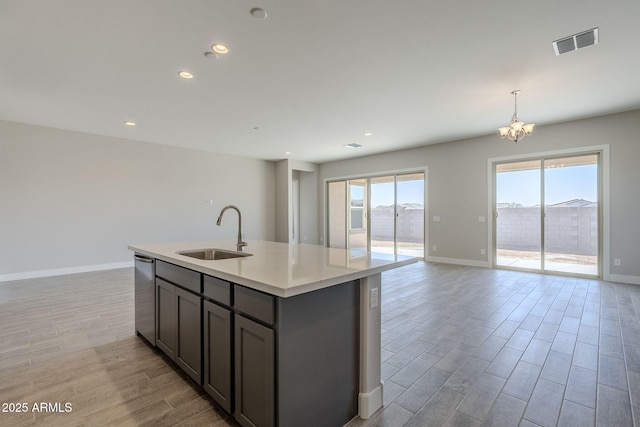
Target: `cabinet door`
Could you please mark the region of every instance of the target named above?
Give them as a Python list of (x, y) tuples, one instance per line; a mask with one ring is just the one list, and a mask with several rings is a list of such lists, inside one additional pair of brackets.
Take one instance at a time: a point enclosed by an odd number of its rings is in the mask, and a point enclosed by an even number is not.
[(175, 301), (177, 313), (176, 315), (177, 323), (177, 345), (175, 357), (176, 363), (195, 381), (199, 384), (202, 384), (202, 360), (201, 327), (201, 297), (185, 290), (175, 287), (175, 293), (176, 297)]
[(274, 331), (242, 316), (235, 315), (235, 408), (234, 417), (242, 426), (251, 427), (272, 427), (274, 423), (274, 397), (275, 393), (274, 362)]
[(176, 325), (175, 286), (156, 277), (156, 343), (158, 347), (172, 359), (175, 359), (176, 339), (177, 330)]
[(204, 387), (208, 394), (228, 413), (232, 413), (231, 379), (232, 375), (231, 364), (231, 336), (232, 332), (231, 311), (227, 309), (208, 301), (203, 301), (204, 352)]

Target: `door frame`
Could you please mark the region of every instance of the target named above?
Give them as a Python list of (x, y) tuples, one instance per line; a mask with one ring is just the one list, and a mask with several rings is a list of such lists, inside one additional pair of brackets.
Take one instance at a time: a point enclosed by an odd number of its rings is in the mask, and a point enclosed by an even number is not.
[[(488, 253), (488, 264), (490, 268), (504, 268), (495, 265), (495, 219), (494, 215), (495, 199), (495, 164), (515, 161), (513, 162), (549, 157), (576, 156), (596, 153), (600, 154), (599, 181), (599, 187), (598, 191), (600, 195), (599, 206), (599, 217), (600, 221), (599, 234), (600, 249), (598, 255), (600, 259), (599, 273), (598, 277), (604, 280), (610, 280), (610, 185), (609, 144), (540, 152), (536, 152), (519, 155), (489, 158), (487, 162), (487, 192), (488, 196), (487, 205), (487, 218), (491, 219), (488, 223), (487, 231)], [(565, 275), (561, 272), (548, 272), (535, 270), (542, 274)], [(572, 276), (580, 276), (576, 274), (566, 274)]]
[[(424, 173), (424, 207), (424, 245), (423, 259), (426, 259), (428, 252), (428, 223), (429, 214), (428, 189), (429, 185), (428, 170), (428, 166), (418, 166), (420, 167), (411, 168), (390, 170), (372, 173), (365, 173), (327, 178), (324, 179), (323, 188), (323, 196), (322, 200), (324, 217), (322, 222), (323, 226), (322, 239), (324, 245), (328, 247), (330, 243), (329, 214), (328, 191), (329, 183), (333, 182), (363, 179), (367, 179), (367, 195), (369, 198), (369, 179), (382, 176), (395, 175), (401, 175), (413, 173)], [(348, 232), (345, 237), (346, 247), (348, 250)], [(397, 244), (394, 240), (394, 253)], [(394, 220), (394, 237), (396, 225)], [(367, 215), (367, 223), (370, 215)], [(348, 198), (348, 189), (346, 189), (347, 196)]]

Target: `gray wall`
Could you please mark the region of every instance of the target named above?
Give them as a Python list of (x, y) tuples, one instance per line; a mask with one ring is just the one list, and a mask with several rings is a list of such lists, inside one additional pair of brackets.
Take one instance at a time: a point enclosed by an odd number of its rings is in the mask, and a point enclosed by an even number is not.
[(0, 121), (0, 280), (15, 278), (18, 273), (24, 273), (128, 262), (133, 258), (126, 246), (133, 243), (205, 240), (219, 238), (234, 238), (237, 232), (237, 219), (234, 212), (228, 212), (221, 228), (214, 224), (221, 207), (230, 204), (238, 204), (243, 214), (243, 228), (247, 239), (274, 239), (275, 206), (274, 166), (272, 162), (248, 159), (108, 137)]
[[(427, 232), (429, 257), (446, 259), (452, 262), (480, 265), (489, 261), (488, 222), (479, 222), (479, 216), (488, 217), (488, 159), (541, 153), (557, 150), (610, 144), (610, 188), (604, 190), (610, 197), (610, 249), (611, 273), (623, 281), (636, 281), (640, 280), (640, 242), (640, 227), (637, 220), (640, 216), (640, 168), (638, 164), (640, 157), (640, 110), (558, 124), (538, 127), (533, 135), (518, 144), (506, 143), (495, 134), (464, 140), (420, 147), (412, 149), (321, 164), (318, 184), (324, 193), (324, 180), (348, 176), (363, 176), (384, 171), (403, 170), (428, 166), (427, 187), (428, 199), (426, 205), (428, 216)], [(615, 258), (621, 259), (621, 267), (612, 266)], [(440, 216), (441, 222), (432, 222), (433, 216)], [(481, 249), (486, 249), (487, 255), (481, 255)], [(431, 250), (436, 244), (437, 252)]]

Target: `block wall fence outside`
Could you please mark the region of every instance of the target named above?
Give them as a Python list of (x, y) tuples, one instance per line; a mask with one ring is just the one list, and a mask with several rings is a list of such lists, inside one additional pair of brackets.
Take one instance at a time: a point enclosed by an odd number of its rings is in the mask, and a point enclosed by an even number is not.
[[(397, 240), (403, 242), (420, 243), (424, 241), (424, 209), (405, 209), (399, 208), (397, 220)], [(371, 238), (374, 240), (393, 241), (394, 225), (394, 210), (390, 207), (379, 207), (371, 210)]]
[[(546, 251), (558, 253), (569, 253), (581, 255), (597, 255), (598, 247), (597, 207), (546, 207), (545, 225), (546, 229), (545, 238)], [(498, 208), (497, 249), (533, 251), (540, 249), (540, 209), (536, 207), (529, 207), (525, 208)]]

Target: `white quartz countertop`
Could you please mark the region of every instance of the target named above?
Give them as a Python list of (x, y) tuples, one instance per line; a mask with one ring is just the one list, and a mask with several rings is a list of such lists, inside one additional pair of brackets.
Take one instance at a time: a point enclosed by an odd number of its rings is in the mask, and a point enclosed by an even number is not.
[(235, 240), (211, 240), (195, 242), (144, 244), (133, 244), (128, 247), (132, 251), (245, 286), (280, 297), (288, 297), (305, 293), (368, 276), (416, 262), (418, 258), (369, 252), (331, 248), (317, 245), (299, 244), (292, 244), (264, 241), (249, 241), (245, 251), (253, 256), (219, 260), (202, 260), (178, 254), (182, 251), (216, 248), (231, 251), (236, 251)]

